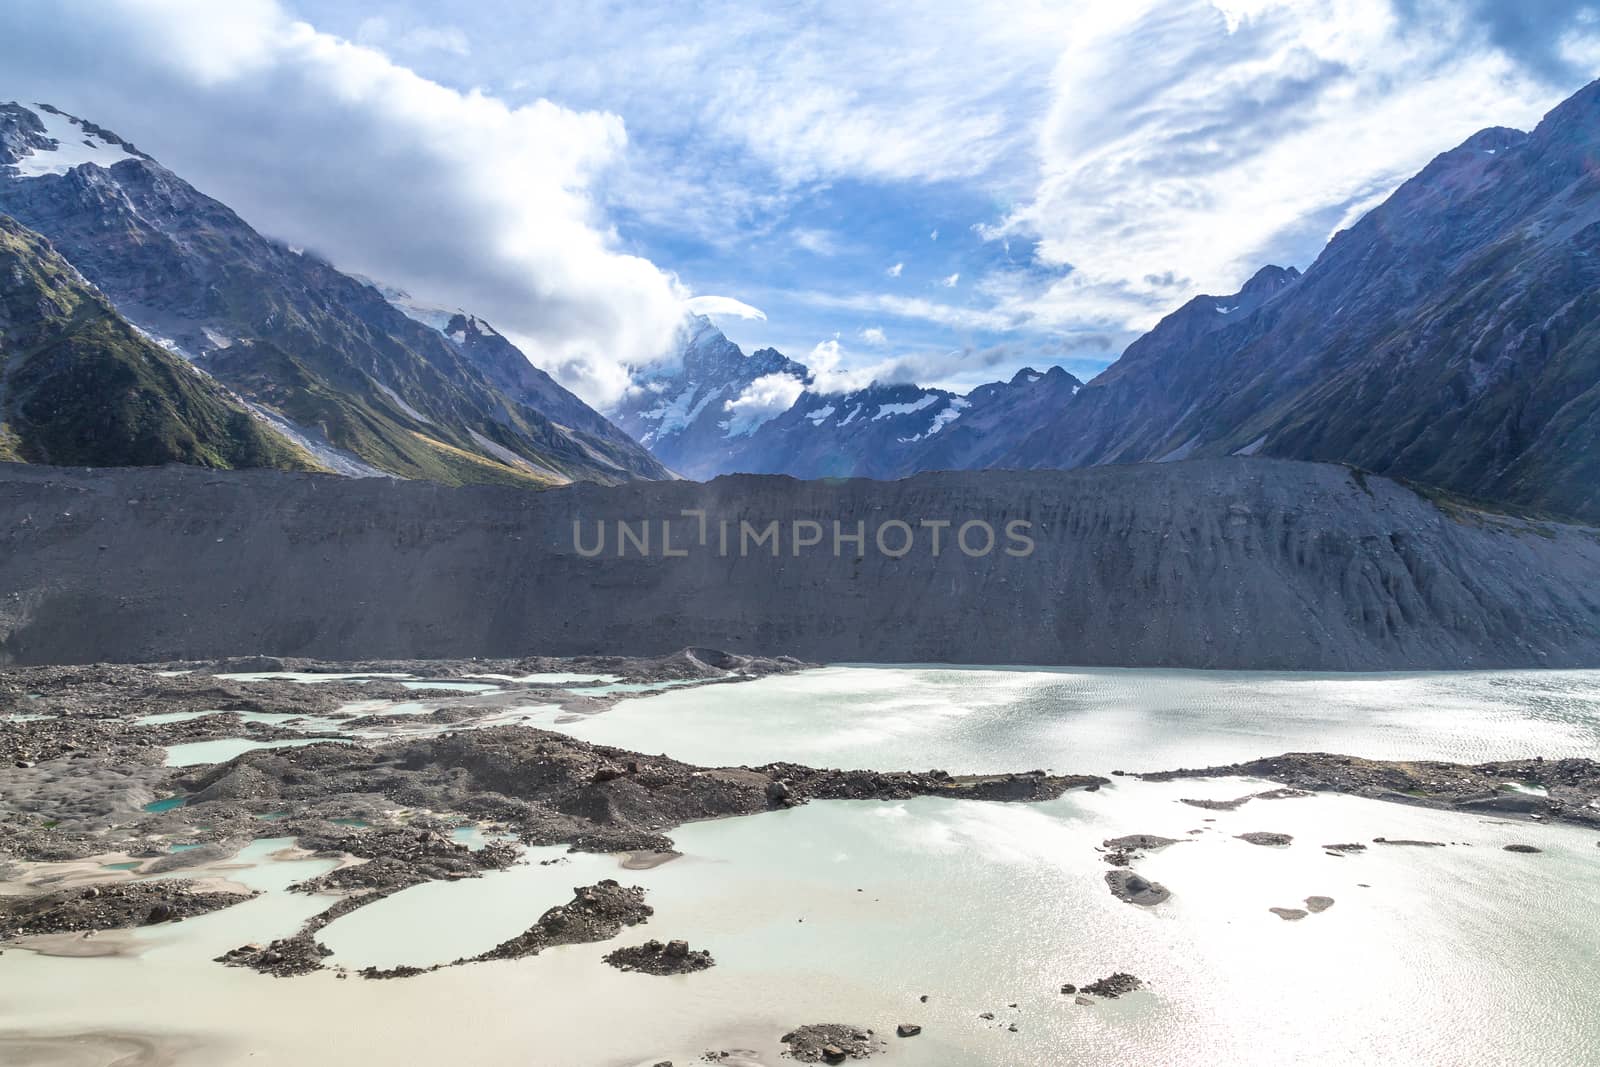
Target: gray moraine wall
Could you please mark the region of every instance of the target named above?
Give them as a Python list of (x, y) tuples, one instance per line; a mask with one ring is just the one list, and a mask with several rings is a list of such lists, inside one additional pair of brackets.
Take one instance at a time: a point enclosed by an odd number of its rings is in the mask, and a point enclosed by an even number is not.
[(1600, 666), (1600, 530), (1438, 504), (1394, 482), (1336, 466), (1261, 459), (1230, 459), (1064, 471), (930, 473), (898, 481), (801, 481), (769, 475), (534, 491), (269, 472), (216, 472), (191, 468), (77, 470), (0, 464), (0, 663), (143, 662), (255, 654), (343, 659), (661, 653), (694, 645), (815, 660), (1353, 670)]

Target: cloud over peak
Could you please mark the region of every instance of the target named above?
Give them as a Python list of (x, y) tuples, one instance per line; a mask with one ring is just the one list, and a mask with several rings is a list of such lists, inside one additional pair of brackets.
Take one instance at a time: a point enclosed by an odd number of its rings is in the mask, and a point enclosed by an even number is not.
[(480, 92), (451, 89), (399, 65), (382, 52), (317, 30), (267, 0), (218, 5), (191, 0), (139, 3), (132, 0), (17, 0), (0, 13), (0, 36), (29, 42), (26, 51), (8, 50), (3, 78), (23, 98), (46, 99), (122, 133), (268, 234), (318, 251), (340, 267), (381, 279), (446, 306), (464, 306), (484, 316), (585, 397), (601, 402), (627, 385), (624, 363), (646, 361), (667, 346), (682, 315), (681, 292), (672, 277), (622, 247), (591, 195), (599, 174), (613, 165), (628, 142), (622, 119), (612, 113), (572, 110), (542, 99), (516, 107)]

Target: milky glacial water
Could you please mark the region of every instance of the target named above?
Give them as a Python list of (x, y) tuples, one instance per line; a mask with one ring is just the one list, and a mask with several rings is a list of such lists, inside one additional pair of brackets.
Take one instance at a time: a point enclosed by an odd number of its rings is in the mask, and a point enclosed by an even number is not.
[(584, 695), (595, 695), (644, 693), (665, 690), (677, 686), (701, 682), (700, 678), (692, 679), (672, 679), (641, 683), (618, 683), (572, 687), (567, 691)]
[[(544, 910), (602, 876), (645, 887), (656, 915), (611, 943), (557, 948), (530, 959), (453, 968), (405, 981), (266, 978), (209, 962), (229, 946), (284, 935), (328, 902), (281, 889), (328, 867), (329, 860), (268, 861), (287, 841), (258, 842), (227, 875), (268, 891), (236, 909), (138, 933), (148, 951), (125, 959), (54, 959), (16, 951), (0, 956), (0, 1029), (65, 1033), (92, 1030), (174, 1035), (173, 1064), (541, 1064), (607, 1067), (694, 1062), (706, 1050), (750, 1048), (777, 1065), (777, 1037), (800, 1022), (841, 1021), (890, 1034), (899, 1021), (924, 1025), (921, 1037), (890, 1042), (882, 1063), (914, 1065), (1215, 1064), (1583, 1064), (1600, 1048), (1600, 832), (1334, 796), (1251, 802), (1233, 812), (1196, 809), (1180, 799), (1237, 797), (1269, 786), (1242, 778), (1153, 784), (1120, 779), (1102, 789), (1030, 806), (924, 798), (903, 802), (829, 802), (671, 830), (682, 857), (650, 871), (620, 870), (616, 858), (533, 848), (523, 864), (473, 880), (415, 886), (337, 920), (320, 934), (336, 965), (424, 965), (476, 954), (528, 928)], [(1294, 749), (1340, 749), (1370, 756), (1598, 755), (1594, 673), (1318, 676), (850, 668), (626, 700), (607, 713), (560, 727), (613, 743), (709, 763), (788, 758), (820, 763), (983, 771), (1048, 766), (1087, 771), (1221, 762)], [(1155, 833), (1184, 841), (1137, 862), (1138, 871), (1172, 889), (1171, 901), (1151, 910), (1119, 902), (1106, 890), (1100, 842), (1127, 833)], [(713, 970), (672, 979), (618, 972), (600, 962), (606, 951), (650, 937), (686, 939), (717, 957)], [(1058, 991), (1119, 970), (1142, 977), (1146, 991), (1084, 1007)], [(1267, 911), (1332, 896), (1330, 910), (1290, 923)], [(1254, 830), (1292, 834), (1288, 848), (1260, 848), (1234, 836)], [(1374, 837), (1447, 841), (1437, 849), (1373, 844)], [(1338, 858), (1321, 844), (1368, 841), (1367, 852)], [(1537, 855), (1505, 853), (1511, 843), (1536, 845)]]
[(276, 740), (259, 740), (247, 738), (224, 738), (211, 740), (178, 744), (167, 747), (165, 765), (171, 767), (184, 767), (225, 762), (247, 752), (259, 749), (293, 747), (342, 740), (337, 738), (319, 738)]
[(986, 773), (1042, 768), (1073, 772), (1146, 771), (1230, 763), (1292, 751), (1333, 751), (1375, 758), (1475, 761), (1537, 756), (1600, 756), (1600, 671), (1314, 674), (1145, 670), (836, 666), (733, 685), (709, 686), (626, 699), (601, 714), (555, 726), (585, 740), (668, 754), (694, 763), (721, 765), (789, 760), (823, 766)]

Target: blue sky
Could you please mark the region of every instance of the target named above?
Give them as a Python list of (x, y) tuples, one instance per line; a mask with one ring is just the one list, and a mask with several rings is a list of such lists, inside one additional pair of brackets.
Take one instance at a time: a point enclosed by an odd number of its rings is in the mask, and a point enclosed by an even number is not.
[(1052, 362), (1088, 378), (1159, 317), (1199, 292), (1230, 293), (1264, 262), (1306, 267), (1325, 241), (1435, 155), (1487, 125), (1527, 126), (1590, 78), (1600, 60), (1597, 5), (1567, 0), (1039, 0), (847, 3), (480, 2), (462, 6), (386, 0), (13, 0), (0, 15), (0, 98), (47, 100), (114, 128), (267, 231), (430, 300), (481, 312), (584, 397), (602, 405), (627, 386), (628, 369), (663, 353), (687, 303), (719, 297), (718, 323), (747, 349), (768, 345), (824, 365), (838, 388), (880, 378), (964, 388)]

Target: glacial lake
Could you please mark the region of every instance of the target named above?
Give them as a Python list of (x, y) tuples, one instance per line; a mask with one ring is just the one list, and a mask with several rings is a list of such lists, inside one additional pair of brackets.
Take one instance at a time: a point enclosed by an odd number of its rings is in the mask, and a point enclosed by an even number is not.
[(605, 713), (554, 726), (583, 739), (710, 765), (759, 764), (778, 760), (845, 768), (945, 770), (955, 773), (993, 773), (1041, 768), (1076, 773), (1136, 772), (1225, 764), (1294, 751), (1328, 751), (1381, 759), (1433, 759), (1467, 762), (1537, 756), (1600, 756), (1600, 670), (1368, 674), (1310, 674), (1160, 670), (833, 666), (734, 685), (710, 686), (627, 699)]
[[(143, 951), (113, 958), (61, 959), (13, 950), (0, 957), (0, 1032), (145, 1034), (178, 1064), (540, 1064), (607, 1067), (694, 1062), (707, 1050), (763, 1050), (725, 1062), (780, 1063), (776, 1038), (799, 1023), (834, 1021), (875, 1028), (889, 1043), (879, 1063), (916, 1065), (1238, 1064), (1585, 1063), (1600, 1044), (1600, 832), (1335, 796), (1253, 801), (1232, 812), (1194, 809), (1180, 798), (1234, 798), (1269, 785), (1241, 779), (1154, 783), (1120, 780), (1035, 806), (952, 801), (832, 802), (671, 830), (682, 857), (648, 871), (620, 870), (617, 858), (530, 849), (527, 863), (474, 880), (414, 887), (333, 922), (320, 936), (340, 965), (428, 964), (478, 952), (520, 932), (577, 886), (606, 876), (646, 887), (656, 916), (610, 943), (559, 948), (530, 959), (454, 968), (407, 980), (272, 979), (210, 962), (233, 945), (285, 935), (327, 903), (282, 888), (328, 868), (329, 860), (269, 858), (289, 842), (260, 842), (215, 872), (266, 892), (227, 911), (133, 934)], [(1344, 675), (831, 667), (806, 673), (632, 698), (580, 720), (542, 708), (540, 723), (594, 740), (714, 765), (782, 759), (830, 765), (982, 772), (1050, 767), (1064, 771), (1152, 770), (1317, 748), (1375, 757), (1470, 759), (1600, 754), (1600, 672)], [(1182, 840), (1135, 865), (1174, 894), (1154, 910), (1121, 903), (1106, 891), (1100, 841), (1135, 832)], [(672, 979), (618, 972), (600, 962), (607, 951), (652, 937), (686, 939), (716, 956), (713, 970)], [(1058, 991), (1120, 971), (1139, 975), (1147, 989), (1086, 1007)], [(1450, 842), (1440, 849), (1377, 845), (1342, 859), (1318, 846), (1381, 837)], [(1331, 909), (1290, 923), (1267, 911), (1331, 896)], [(1294, 836), (1288, 848), (1257, 847), (1234, 836), (1264, 829)], [(921, 1037), (895, 1039), (897, 1022), (921, 1023)], [(1545, 850), (1534, 856), (1502, 851), (1514, 842)]]

